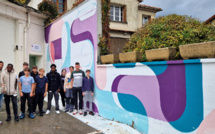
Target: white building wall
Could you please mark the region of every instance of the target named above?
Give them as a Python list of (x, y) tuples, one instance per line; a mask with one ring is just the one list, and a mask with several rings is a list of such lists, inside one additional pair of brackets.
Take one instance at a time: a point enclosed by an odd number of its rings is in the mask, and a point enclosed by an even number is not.
[(2, 62), (3, 60), (6, 66), (9, 63), (14, 63), (15, 59), (14, 51), (15, 47), (14, 41), (15, 39), (15, 30), (14, 32), (15, 27), (15, 23), (14, 19), (13, 19), (0, 15), (0, 49), (1, 47), (0, 52), (0, 59)]

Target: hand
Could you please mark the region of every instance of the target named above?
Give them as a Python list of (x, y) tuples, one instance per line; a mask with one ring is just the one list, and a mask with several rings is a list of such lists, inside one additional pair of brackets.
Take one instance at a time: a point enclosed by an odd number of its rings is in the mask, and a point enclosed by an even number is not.
[(60, 92), (60, 89), (58, 89), (58, 92)]
[(82, 93), (83, 96), (86, 96), (84, 95), (86, 94)]
[(63, 91), (66, 93), (66, 90)]
[(46, 97), (47, 93), (44, 93), (44, 97)]
[(95, 95), (93, 94), (95, 93), (91, 93), (91, 96)]
[(30, 95), (30, 97), (33, 97), (34, 94), (31, 92)]
[(20, 91), (20, 96), (23, 97), (23, 93), (21, 92)]

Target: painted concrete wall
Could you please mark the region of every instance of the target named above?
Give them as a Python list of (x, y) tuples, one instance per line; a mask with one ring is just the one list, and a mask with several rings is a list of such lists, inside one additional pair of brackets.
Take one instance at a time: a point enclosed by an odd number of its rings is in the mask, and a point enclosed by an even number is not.
[(215, 88), (215, 59), (201, 60), (168, 61), (139, 63), (134, 63), (103, 65), (97, 65), (98, 35), (100, 30), (96, 23), (100, 23), (100, 16), (97, 12), (97, 7), (100, 11), (99, 5), (96, 0), (91, 0), (84, 3), (67, 14), (53, 24), (46, 28), (47, 58), (47, 69), (50, 70), (49, 65), (53, 63), (57, 64), (58, 71), (64, 68), (68, 69), (70, 65), (74, 66), (75, 62), (80, 62), (81, 66), (83, 70), (90, 69), (92, 73), (91, 74), (95, 81), (95, 97), (93, 107), (94, 111), (103, 117), (112, 120), (118, 121), (129, 125), (133, 124), (134, 128), (143, 133), (154, 134), (176, 134), (187, 133), (192, 134), (215, 133), (215, 96)]

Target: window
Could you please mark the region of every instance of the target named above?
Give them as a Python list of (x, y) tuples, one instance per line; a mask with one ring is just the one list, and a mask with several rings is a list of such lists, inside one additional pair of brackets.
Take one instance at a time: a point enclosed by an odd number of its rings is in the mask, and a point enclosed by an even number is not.
[(149, 16), (143, 16), (142, 21), (143, 26), (146, 22), (147, 22), (151, 20), (151, 17)]
[(120, 6), (111, 6), (110, 13), (110, 18), (112, 21), (125, 22), (126, 22), (126, 6), (118, 7)]
[(59, 14), (61, 14), (66, 11), (67, 5), (66, 1), (68, 0), (51, 0), (55, 3), (56, 3), (58, 10)]

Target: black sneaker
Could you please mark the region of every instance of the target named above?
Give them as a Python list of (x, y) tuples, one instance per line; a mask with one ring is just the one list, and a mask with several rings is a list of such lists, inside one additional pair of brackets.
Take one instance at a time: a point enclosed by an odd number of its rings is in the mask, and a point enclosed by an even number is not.
[(65, 110), (66, 113), (70, 111), (69, 110)]
[(89, 114), (93, 116), (94, 116), (94, 112), (90, 111)]
[(17, 116), (15, 116), (15, 121), (19, 121), (19, 117)]
[(87, 112), (84, 112), (84, 116), (88, 115), (87, 114)]
[(43, 113), (46, 113), (46, 111), (42, 110)]
[(6, 120), (6, 121), (10, 121), (11, 120), (11, 116), (8, 116)]
[(43, 116), (43, 112), (42, 113), (41, 111), (40, 116)]

